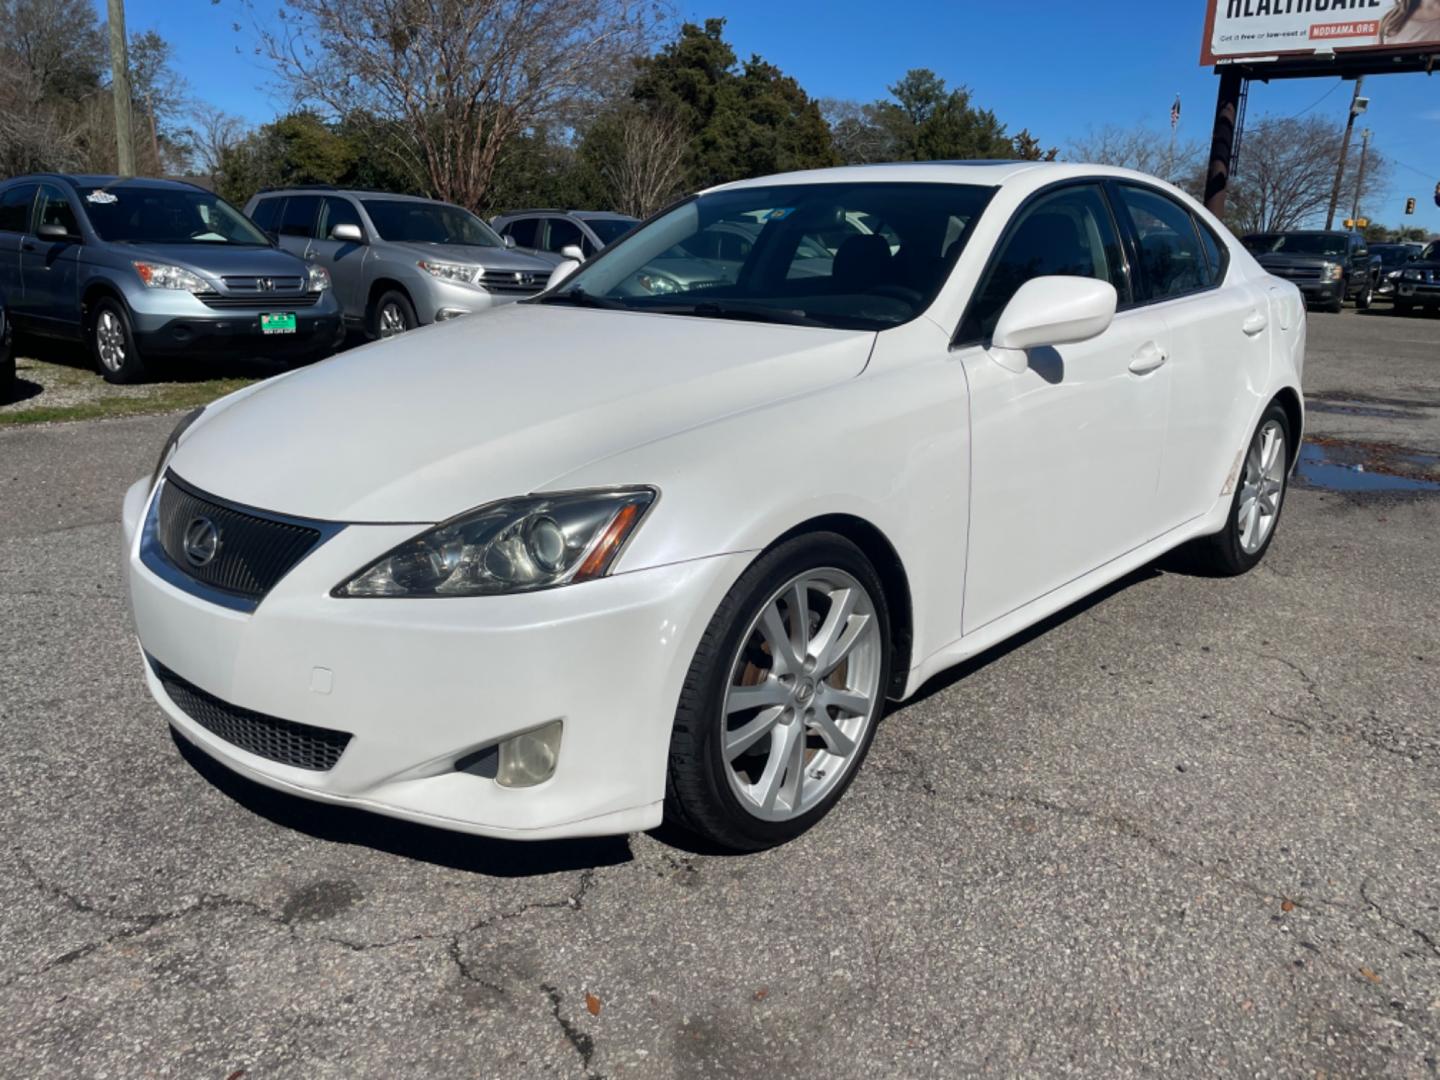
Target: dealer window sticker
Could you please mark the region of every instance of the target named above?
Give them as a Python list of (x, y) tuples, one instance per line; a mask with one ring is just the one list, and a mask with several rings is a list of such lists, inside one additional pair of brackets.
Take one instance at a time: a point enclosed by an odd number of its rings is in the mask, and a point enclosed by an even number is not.
[(94, 204), (108, 205), (118, 202), (118, 197), (104, 190), (95, 190), (86, 195), (86, 202)]

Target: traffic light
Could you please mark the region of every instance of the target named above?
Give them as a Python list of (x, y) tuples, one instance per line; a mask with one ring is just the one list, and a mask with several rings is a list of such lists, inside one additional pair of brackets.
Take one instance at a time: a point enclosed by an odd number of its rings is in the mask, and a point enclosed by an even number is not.
[[(1407, 215), (1413, 215), (1416, 210), (1416, 199), (1413, 197), (1407, 199), (1405, 213)], [(1437, 188), (1437, 204), (1440, 204), (1440, 188)]]

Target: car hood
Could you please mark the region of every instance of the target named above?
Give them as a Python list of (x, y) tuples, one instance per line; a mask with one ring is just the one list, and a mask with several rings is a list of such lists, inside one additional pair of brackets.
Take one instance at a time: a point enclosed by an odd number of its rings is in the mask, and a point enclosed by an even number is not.
[(388, 247), (413, 255), (417, 259), (455, 262), (482, 266), (488, 269), (549, 272), (553, 264), (517, 250), (500, 247), (485, 247), (473, 245), (418, 243), (389, 243)]
[[(170, 465), (180, 477), (212, 494), (254, 507), (296, 516), (351, 522), (435, 522), (492, 500), (536, 491), (586, 464), (735, 413), (854, 378), (865, 368), (875, 334), (519, 303), (366, 346), (242, 392), (233, 402), (224, 399), (188, 431)], [(615, 477), (615, 483), (647, 483), (639, 474)]]
[(303, 260), (278, 248), (219, 245), (183, 244), (125, 244), (121, 250), (133, 259), (169, 263), (218, 277), (233, 275), (238, 276), (294, 275), (303, 271)]

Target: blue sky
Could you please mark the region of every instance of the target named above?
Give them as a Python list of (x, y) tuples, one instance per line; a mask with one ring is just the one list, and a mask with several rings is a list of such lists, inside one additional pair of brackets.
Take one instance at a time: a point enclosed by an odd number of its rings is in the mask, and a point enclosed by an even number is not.
[[(757, 52), (796, 78), (812, 96), (875, 99), (908, 68), (930, 67), (951, 83), (971, 86), (977, 103), (993, 109), (1013, 132), (1027, 127), (1047, 144), (1060, 144), (1104, 123), (1165, 125), (1176, 93), (1183, 101), (1182, 136), (1208, 140), (1217, 79), (1197, 62), (1203, 30), (1204, 0), (1111, 0), (1106, 4), (971, 2), (958, 0), (715, 0), (710, 4), (679, 0), (680, 15), (694, 22), (721, 15), (728, 20), (727, 36), (742, 57)], [(268, 70), (255, 58), (250, 16), (238, 0), (126, 0), (130, 31), (155, 27), (170, 41), (193, 94), (258, 123), (285, 105)], [(1394, 162), (1388, 190), (1369, 216), (1393, 225), (1402, 221), (1404, 198), (1415, 195), (1421, 211), (1410, 221), (1440, 234), (1440, 210), (1431, 198), (1440, 176), (1440, 78), (1440, 74), (1388, 76), (1367, 81), (1372, 110), (1361, 120), (1375, 132), (1375, 144)], [(1351, 90), (1334, 79), (1253, 85), (1249, 114), (1312, 112), (1343, 120)], [(103, 16), (104, 0), (94, 0)]]

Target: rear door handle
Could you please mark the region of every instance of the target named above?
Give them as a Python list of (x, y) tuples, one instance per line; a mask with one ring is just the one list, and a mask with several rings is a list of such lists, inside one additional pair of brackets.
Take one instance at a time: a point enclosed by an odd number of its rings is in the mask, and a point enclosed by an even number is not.
[(1264, 313), (1257, 310), (1251, 313), (1242, 324), (1242, 330), (1248, 336), (1257, 336), (1268, 328), (1268, 318)]
[(1148, 342), (1135, 353), (1129, 366), (1130, 372), (1139, 375), (1149, 374), (1163, 366), (1167, 362), (1168, 357), (1164, 350), (1154, 342)]

